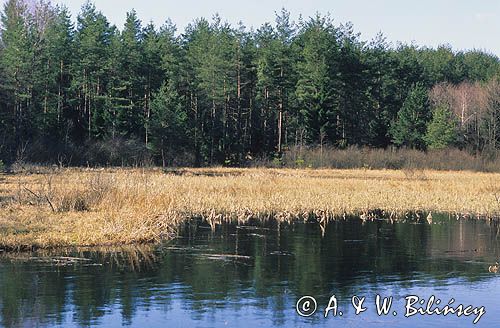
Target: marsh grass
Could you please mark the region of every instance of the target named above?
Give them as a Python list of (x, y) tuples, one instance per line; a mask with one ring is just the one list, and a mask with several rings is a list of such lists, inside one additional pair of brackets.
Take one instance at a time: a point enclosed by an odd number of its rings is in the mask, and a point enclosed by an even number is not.
[(0, 176), (2, 183), (0, 190), (0, 246), (6, 249), (27, 249), (38, 247), (115, 245), (156, 242), (173, 237), (179, 224), (189, 219), (196, 218), (203, 220), (213, 228), (226, 221), (234, 221), (243, 224), (251, 220), (274, 220), (291, 222), (295, 220), (314, 220), (324, 224), (330, 221), (351, 216), (358, 216), (365, 220), (384, 218), (395, 220), (413, 213), (434, 212), (447, 212), (457, 216), (492, 218), (499, 215), (500, 174), (469, 172), (435, 171), (417, 169), (393, 170), (372, 170), (244, 169), (213, 168), (172, 170), (150, 169), (112, 169), (102, 170), (60, 169), (41, 174), (17, 174)]
[(109, 176), (105, 176), (98, 172), (92, 175), (84, 176), (80, 179), (80, 183), (75, 184), (66, 190), (61, 190), (62, 186), (57, 172), (53, 171), (52, 172), (43, 174), (41, 179), (33, 183), (28, 183), (20, 177), (17, 182), (17, 193), (10, 199), (14, 199), (19, 205), (32, 205), (43, 206), (45, 203), (54, 212), (80, 212), (89, 211), (99, 205), (105, 196), (112, 188), (113, 181)]

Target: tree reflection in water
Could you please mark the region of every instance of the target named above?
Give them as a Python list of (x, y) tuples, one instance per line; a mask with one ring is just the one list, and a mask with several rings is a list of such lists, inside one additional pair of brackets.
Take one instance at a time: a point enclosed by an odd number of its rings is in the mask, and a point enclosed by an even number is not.
[[(29, 254), (4, 254), (0, 262), (0, 322), (1, 326), (104, 325), (135, 324), (146, 317), (157, 322), (191, 322), (201, 320), (209, 325), (224, 326), (224, 320), (233, 317), (235, 312), (244, 313), (248, 320), (265, 320), (268, 325), (286, 325), (301, 319), (294, 315), (294, 303), (301, 295), (315, 295), (320, 303), (326, 305), (333, 292), (345, 307), (352, 295), (373, 295), (384, 289), (399, 294), (416, 288), (424, 293), (431, 293), (438, 288), (449, 290), (453, 286), (453, 296), (471, 302), (469, 289), (498, 278), (487, 269), (499, 259), (498, 224), (484, 221), (460, 220), (434, 214), (433, 224), (399, 223), (392, 224), (384, 221), (366, 222), (353, 218), (328, 224), (323, 234), (318, 224), (279, 224), (271, 222), (257, 226), (237, 226), (229, 224), (218, 227), (215, 232), (196, 222), (184, 225), (178, 239), (160, 246), (133, 246), (59, 250), (55, 253), (41, 251)], [(319, 315), (310, 322), (328, 325)]]

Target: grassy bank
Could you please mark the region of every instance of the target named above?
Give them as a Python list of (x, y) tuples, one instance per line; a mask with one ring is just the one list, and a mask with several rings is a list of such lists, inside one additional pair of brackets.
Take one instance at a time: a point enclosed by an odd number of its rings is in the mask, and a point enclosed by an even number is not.
[(159, 169), (141, 170), (110, 169), (106, 170), (55, 169), (39, 174), (24, 174), (0, 175), (0, 246), (9, 249), (39, 247), (108, 245), (154, 242), (174, 236), (176, 224), (193, 217), (202, 217), (212, 225), (227, 219), (244, 222), (251, 218), (274, 218), (280, 220), (306, 219), (314, 216), (320, 219), (331, 219), (343, 215), (359, 214), (366, 218), (375, 209), (389, 217), (399, 217), (410, 211), (448, 212), (474, 216), (493, 217), (500, 214), (500, 174), (467, 172), (407, 170), (317, 170), (265, 169), (220, 169), (188, 169), (165, 171)]

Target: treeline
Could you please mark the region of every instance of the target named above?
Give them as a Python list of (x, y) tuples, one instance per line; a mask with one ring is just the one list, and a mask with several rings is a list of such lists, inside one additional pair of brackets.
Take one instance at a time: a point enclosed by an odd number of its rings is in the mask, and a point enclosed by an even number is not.
[(74, 25), (67, 8), (52, 5), (47, 1), (7, 0), (1, 15), (0, 72), (0, 158), (7, 162), (18, 160), (78, 165), (87, 164), (132, 164), (149, 159), (162, 165), (183, 164), (201, 165), (216, 164), (237, 165), (252, 157), (278, 157), (289, 148), (300, 146), (328, 145), (337, 148), (360, 146), (379, 148), (394, 146), (419, 149), (457, 147), (475, 152), (498, 149), (500, 145), (500, 62), (496, 56), (479, 51), (456, 52), (446, 45), (436, 49), (403, 44), (392, 47), (381, 34), (369, 42), (362, 41), (351, 24), (335, 24), (329, 16), (317, 16), (294, 23), (285, 9), (278, 13), (274, 24), (264, 24), (256, 30), (249, 30), (242, 25), (232, 26), (216, 15), (210, 21), (202, 18), (195, 20), (179, 35), (170, 20), (160, 27), (141, 23), (134, 11), (128, 12), (124, 29), (115, 27), (89, 2), (84, 5)]

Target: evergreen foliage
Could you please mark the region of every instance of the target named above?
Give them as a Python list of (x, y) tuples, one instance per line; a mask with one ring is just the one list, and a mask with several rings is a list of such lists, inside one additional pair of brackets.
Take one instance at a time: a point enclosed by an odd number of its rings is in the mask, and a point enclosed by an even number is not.
[[(133, 10), (128, 13), (123, 28), (116, 27), (89, 1), (83, 5), (74, 26), (66, 8), (51, 5), (49, 1), (7, 0), (1, 12), (0, 65), (0, 158), (5, 163), (21, 160), (57, 162), (64, 158), (67, 163), (76, 165), (90, 162), (88, 154), (99, 145), (129, 144), (152, 156), (157, 164), (176, 164), (176, 157), (190, 158), (193, 165), (226, 164), (237, 165), (254, 156), (280, 158), (284, 152), (295, 146), (329, 145), (333, 147), (365, 146), (385, 148), (392, 145), (421, 149), (458, 145), (476, 150), (498, 148), (500, 135), (499, 112), (500, 84), (493, 83), (500, 75), (500, 62), (496, 56), (479, 51), (455, 51), (447, 46), (431, 48), (400, 44), (393, 46), (380, 34), (368, 42), (362, 41), (351, 24), (334, 24), (332, 17), (319, 15), (294, 23), (285, 9), (277, 13), (275, 22), (265, 24), (255, 30), (248, 30), (243, 24), (233, 27), (216, 15), (210, 20), (201, 18), (194, 21), (180, 34), (171, 20), (158, 27), (151, 23), (144, 25)], [(458, 85), (466, 81), (486, 86), (483, 107), (467, 108), (468, 117), (453, 107), (436, 106), (432, 114), (428, 99), (429, 91), (439, 85)], [(454, 142), (459, 134), (461, 143)]]
[(428, 117), (429, 105), (427, 90), (420, 84), (416, 84), (410, 91), (403, 104), (402, 108), (398, 113), (397, 117), (392, 126), (392, 134), (394, 143), (399, 146), (403, 146), (414, 149), (425, 149), (425, 144), (424, 139)]
[(426, 144), (429, 149), (443, 149), (448, 147), (457, 141), (458, 136), (457, 131), (457, 123), (452, 114), (448, 108), (444, 106), (439, 106), (434, 109), (432, 119), (429, 123), (427, 127), (427, 131), (424, 139), (425, 139)]

